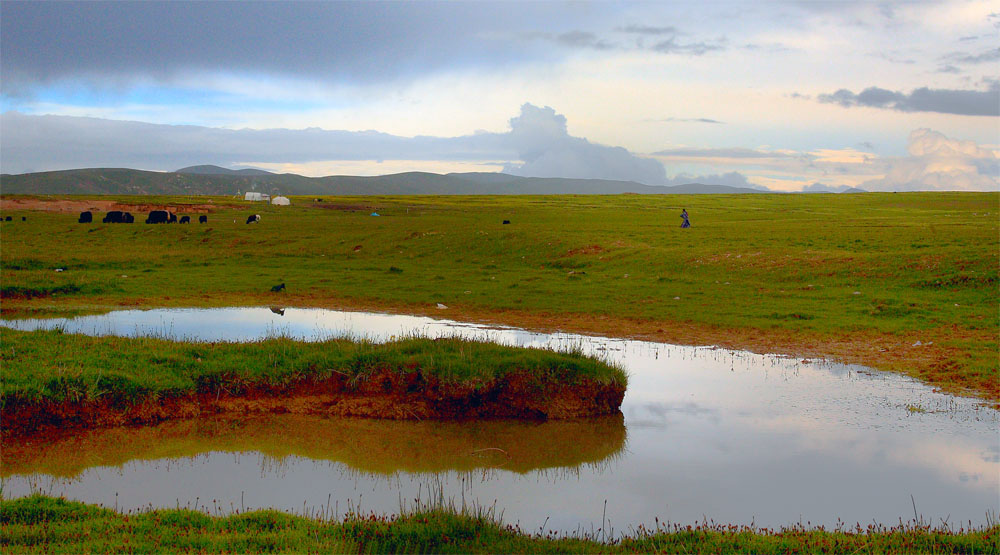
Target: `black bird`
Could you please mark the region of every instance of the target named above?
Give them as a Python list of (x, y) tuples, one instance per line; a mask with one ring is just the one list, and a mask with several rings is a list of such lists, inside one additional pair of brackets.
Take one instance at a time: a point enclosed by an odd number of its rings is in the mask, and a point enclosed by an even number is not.
[(285, 288), (285, 282), (280, 284), (272, 287), (271, 290), (273, 292), (280, 292), (284, 290)]

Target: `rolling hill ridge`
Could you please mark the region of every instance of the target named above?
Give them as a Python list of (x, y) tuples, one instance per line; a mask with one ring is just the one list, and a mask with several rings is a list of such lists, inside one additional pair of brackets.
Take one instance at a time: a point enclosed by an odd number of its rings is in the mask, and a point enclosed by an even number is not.
[(119, 195), (233, 195), (249, 191), (291, 195), (492, 195), (515, 194), (736, 194), (769, 192), (757, 189), (693, 183), (675, 186), (651, 186), (629, 181), (591, 179), (523, 177), (500, 173), (459, 173), (443, 174), (412, 172), (378, 176), (345, 176), (309, 177), (293, 174), (277, 174), (258, 169), (233, 170), (211, 165), (185, 167), (174, 172), (158, 172), (120, 168), (92, 168), (0, 176), (0, 194), (96, 194)]

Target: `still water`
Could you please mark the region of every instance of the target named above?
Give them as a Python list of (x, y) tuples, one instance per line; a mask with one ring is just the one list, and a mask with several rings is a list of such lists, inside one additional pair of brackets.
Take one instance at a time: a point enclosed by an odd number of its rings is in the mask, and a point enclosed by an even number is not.
[(129, 311), (68, 319), (0, 322), (19, 329), (60, 328), (69, 333), (147, 335), (199, 341), (245, 341), (279, 335), (311, 340), (347, 335), (381, 342), (406, 335), (461, 336), (521, 346), (556, 348), (577, 347), (625, 366), (631, 377), (621, 416), (570, 422), (396, 422), (292, 416), (257, 419), (180, 421), (138, 429), (95, 430), (37, 444), (5, 444), (0, 459), (3, 496), (18, 497), (37, 491), (126, 510), (154, 507), (197, 507), (217, 514), (252, 508), (272, 508), (301, 513), (341, 516), (348, 511), (388, 513), (437, 499), (494, 510), (496, 515), (527, 530), (592, 531), (602, 527), (617, 532), (665, 521), (687, 524), (704, 521), (774, 527), (788, 525), (893, 524), (914, 519), (914, 508), (924, 522), (980, 525), (1000, 510), (1000, 414), (971, 400), (944, 395), (908, 378), (860, 367), (726, 350), (557, 333), (545, 334), (420, 317), (307, 309), (233, 308)]

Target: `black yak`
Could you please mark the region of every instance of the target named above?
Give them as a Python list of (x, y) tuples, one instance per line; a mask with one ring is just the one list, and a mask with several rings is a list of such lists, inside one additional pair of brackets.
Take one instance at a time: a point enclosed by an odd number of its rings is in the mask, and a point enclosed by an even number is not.
[(153, 224), (168, 223), (170, 218), (170, 214), (164, 210), (154, 210), (149, 213), (145, 223), (149, 224)]
[(247, 217), (246, 224), (256, 223), (260, 221), (260, 217), (258, 214), (254, 214)]
[(80, 213), (78, 223), (91, 223), (93, 220), (93, 215), (91, 211), (85, 211)]
[(123, 212), (119, 211), (109, 211), (105, 216), (102, 221), (104, 223), (123, 223), (124, 219)]
[(208, 219), (206, 215), (200, 215), (199, 218), (199, 223), (207, 223)]
[(190, 223), (190, 217), (186, 215), (181, 217), (179, 223), (182, 224)]

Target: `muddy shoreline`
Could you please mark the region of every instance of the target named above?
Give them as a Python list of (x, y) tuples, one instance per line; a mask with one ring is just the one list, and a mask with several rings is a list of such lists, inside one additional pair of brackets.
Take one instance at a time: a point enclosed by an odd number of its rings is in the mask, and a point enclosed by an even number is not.
[(0, 435), (4, 440), (45, 434), (55, 430), (81, 430), (122, 426), (150, 425), (169, 420), (223, 415), (230, 416), (281, 414), (342, 416), (399, 420), (520, 419), (538, 421), (602, 416), (619, 413), (625, 390), (620, 384), (606, 384), (588, 380), (575, 384), (541, 381), (525, 372), (514, 372), (487, 383), (445, 383), (416, 371), (405, 373), (383, 371), (353, 382), (340, 373), (321, 380), (304, 379), (286, 385), (250, 384), (236, 386), (224, 383), (206, 385), (193, 392), (173, 395), (149, 395), (139, 400), (125, 401), (108, 395), (96, 400), (53, 402), (37, 402), (8, 398), (0, 414)]
[(124, 299), (99, 296), (88, 298), (86, 305), (71, 297), (20, 299), (7, 299), (0, 311), (5, 318), (27, 318), (58, 314), (68, 308), (79, 308), (85, 313), (101, 313), (119, 309), (141, 308), (257, 306), (280, 306), (352, 311), (374, 311), (451, 319), (479, 324), (513, 326), (540, 333), (567, 332), (685, 345), (707, 345), (762, 354), (774, 354), (811, 359), (822, 358), (846, 364), (858, 364), (880, 370), (900, 373), (924, 381), (950, 394), (980, 398), (993, 408), (1000, 408), (1000, 374), (977, 382), (959, 374), (955, 361), (962, 357), (961, 348), (948, 344), (960, 338), (976, 340), (991, 334), (992, 330), (963, 330), (950, 326), (896, 333), (862, 331), (833, 334), (790, 329), (725, 328), (685, 321), (632, 319), (608, 315), (539, 312), (513, 309), (493, 309), (476, 306), (449, 305), (447, 312), (424, 305), (377, 299), (344, 298), (335, 296), (255, 293), (225, 295), (177, 297), (148, 297)]

